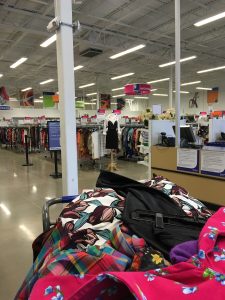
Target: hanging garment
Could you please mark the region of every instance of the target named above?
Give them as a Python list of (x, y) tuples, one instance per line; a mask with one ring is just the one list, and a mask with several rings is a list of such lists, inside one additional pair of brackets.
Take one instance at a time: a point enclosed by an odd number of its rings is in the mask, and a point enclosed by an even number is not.
[(186, 241), (197, 239), (201, 229), (205, 223), (205, 219), (201, 219), (196, 217), (187, 216), (183, 210), (167, 195), (161, 191), (154, 189), (143, 184), (120, 175), (106, 171), (101, 171), (96, 184), (97, 187), (107, 187), (112, 188), (120, 195), (126, 198), (125, 206), (122, 217), (125, 224), (136, 234), (140, 237), (143, 237), (153, 248), (162, 252), (166, 259), (169, 259), (169, 251), (176, 245)]
[(118, 124), (116, 120), (113, 124), (111, 121), (108, 121), (108, 127), (106, 135), (106, 149), (118, 149), (118, 132), (117, 130)]
[(222, 208), (208, 220), (200, 234), (198, 243), (199, 245), (199, 250), (198, 254), (191, 257), (187, 262), (183, 262), (169, 267), (146, 272), (108, 272), (95, 275), (56, 276), (46, 277), (38, 280), (33, 289), (29, 299), (32, 300), (49, 300), (55, 299), (64, 300), (68, 299), (73, 300), (108, 300), (115, 299), (120, 300), (124, 299), (153, 300), (160, 300), (164, 299), (171, 300), (177, 299), (182, 300), (225, 300), (225, 237), (225, 208)]

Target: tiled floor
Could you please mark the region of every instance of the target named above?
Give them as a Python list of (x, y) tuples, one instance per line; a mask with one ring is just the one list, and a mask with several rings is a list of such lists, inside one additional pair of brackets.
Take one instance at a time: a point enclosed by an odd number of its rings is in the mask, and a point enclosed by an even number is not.
[[(31, 159), (34, 165), (30, 167), (23, 167), (24, 159), (24, 155), (5, 150), (0, 150), (0, 230), (1, 234), (0, 251), (1, 255), (0, 288), (0, 300), (10, 300), (14, 299), (15, 294), (32, 263), (32, 250), (31, 245), (34, 238), (42, 232), (41, 212), (45, 197), (55, 197), (62, 196), (61, 179), (54, 180), (49, 175), (53, 170), (53, 163), (49, 160), (45, 158), (43, 154), (37, 154), (31, 155)], [(147, 167), (130, 162), (119, 161), (119, 174), (127, 176), (137, 180), (142, 179), (147, 177)], [(79, 190), (94, 187), (99, 171), (79, 170)], [(56, 218), (63, 206), (60, 205), (52, 209), (52, 219)]]

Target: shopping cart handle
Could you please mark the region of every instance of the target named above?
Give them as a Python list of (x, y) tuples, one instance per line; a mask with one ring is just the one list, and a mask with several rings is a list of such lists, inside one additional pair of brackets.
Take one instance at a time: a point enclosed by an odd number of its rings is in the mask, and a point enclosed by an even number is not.
[(61, 201), (63, 203), (68, 203), (75, 199), (77, 196), (78, 195), (73, 195), (69, 196), (62, 196)]

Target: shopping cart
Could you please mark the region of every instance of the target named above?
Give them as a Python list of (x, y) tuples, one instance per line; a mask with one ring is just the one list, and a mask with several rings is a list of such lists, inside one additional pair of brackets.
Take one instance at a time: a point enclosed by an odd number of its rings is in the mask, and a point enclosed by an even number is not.
[(64, 204), (72, 202), (72, 200), (76, 198), (79, 195), (76, 195), (72, 196), (63, 196), (58, 198), (54, 198), (46, 201), (43, 207), (42, 212), (42, 216), (43, 232), (44, 232), (50, 229), (51, 226), (55, 225), (55, 222), (52, 222), (50, 219), (50, 207), (54, 205), (60, 204)]

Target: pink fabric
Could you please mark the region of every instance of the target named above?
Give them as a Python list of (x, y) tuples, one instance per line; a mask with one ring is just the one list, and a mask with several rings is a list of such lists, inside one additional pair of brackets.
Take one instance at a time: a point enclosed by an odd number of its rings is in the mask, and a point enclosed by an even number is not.
[(73, 275), (58, 277), (49, 276), (38, 280), (33, 289), (29, 300), (98, 300), (113, 299), (120, 300), (124, 299), (153, 300), (173, 300), (177, 299), (182, 300), (189, 299), (194, 300), (198, 299), (210, 300), (214, 299), (219, 300), (225, 300), (225, 208), (221, 208), (218, 212), (213, 215), (207, 222), (202, 231), (199, 238), (199, 251), (198, 255), (192, 256), (190, 260), (162, 269), (146, 272), (116, 272), (112, 273), (108, 272), (97, 275), (78, 275), (77, 277)]

